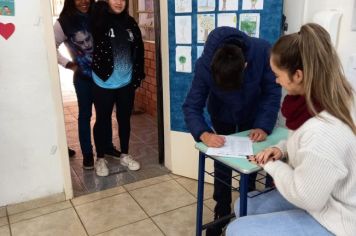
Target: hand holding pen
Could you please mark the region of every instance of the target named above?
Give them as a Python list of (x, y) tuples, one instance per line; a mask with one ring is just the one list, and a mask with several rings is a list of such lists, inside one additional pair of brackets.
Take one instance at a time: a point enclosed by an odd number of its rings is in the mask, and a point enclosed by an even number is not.
[(267, 162), (271, 160), (273, 161), (281, 159), (283, 156), (283, 154), (281, 150), (275, 147), (271, 147), (265, 149), (254, 156), (249, 156), (249, 161), (250, 161), (257, 164), (261, 166), (264, 166)]
[(211, 147), (216, 147), (214, 148), (222, 147), (225, 143), (225, 137), (219, 135), (215, 133), (205, 132), (200, 136), (200, 139), (206, 146)]

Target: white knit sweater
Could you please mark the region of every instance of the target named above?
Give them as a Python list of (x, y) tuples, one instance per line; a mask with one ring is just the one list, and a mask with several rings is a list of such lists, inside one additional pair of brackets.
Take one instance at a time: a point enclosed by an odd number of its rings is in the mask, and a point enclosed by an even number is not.
[(291, 134), (287, 141), (281, 142), (278, 146), (284, 153), (288, 153), (288, 164), (281, 161), (269, 161), (264, 168), (274, 179), (277, 188), (282, 195), (290, 202), (300, 208), (304, 209), (310, 214), (322, 225), (331, 232), (337, 235), (356, 235), (356, 137), (348, 126), (325, 111), (320, 113), (323, 119), (314, 117), (310, 119), (299, 128)]

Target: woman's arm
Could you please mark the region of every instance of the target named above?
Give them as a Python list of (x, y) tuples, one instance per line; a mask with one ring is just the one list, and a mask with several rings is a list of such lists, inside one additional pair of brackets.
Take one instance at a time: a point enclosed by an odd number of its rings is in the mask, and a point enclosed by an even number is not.
[(59, 51), (58, 49), (61, 44), (67, 39), (58, 20), (57, 20), (54, 25), (54, 31), (55, 41), (57, 52), (57, 59), (59, 64), (66, 68), (67, 64), (71, 62), (68, 58), (64, 57)]

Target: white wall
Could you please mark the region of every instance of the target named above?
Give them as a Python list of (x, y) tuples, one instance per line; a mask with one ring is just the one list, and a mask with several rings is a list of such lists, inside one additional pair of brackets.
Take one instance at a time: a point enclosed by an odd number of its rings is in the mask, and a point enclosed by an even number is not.
[(13, 23), (17, 26), (15, 32), (7, 41), (0, 36), (0, 79), (1, 83), (0, 92), (0, 206), (29, 200), (63, 192), (65, 187), (71, 196), (71, 190), (68, 158), (63, 158), (67, 155), (63, 113), (58, 76), (58, 69), (55, 58), (55, 51), (49, 1), (43, 0), (33, 0), (29, 1), (15, 1), (16, 7), (15, 17), (0, 16), (0, 23)]
[(336, 9), (342, 12), (338, 37), (338, 42), (336, 48), (342, 63), (345, 70), (347, 70), (348, 62), (351, 55), (356, 53), (356, 31), (351, 31), (352, 12), (355, 0), (303, 0), (299, 1), (291, 0), (285, 0), (284, 12), (287, 17), (287, 22), (289, 22), (290, 28), (287, 33), (292, 33), (298, 31), (301, 25), (302, 24), (311, 21), (315, 13), (319, 11), (332, 9)]

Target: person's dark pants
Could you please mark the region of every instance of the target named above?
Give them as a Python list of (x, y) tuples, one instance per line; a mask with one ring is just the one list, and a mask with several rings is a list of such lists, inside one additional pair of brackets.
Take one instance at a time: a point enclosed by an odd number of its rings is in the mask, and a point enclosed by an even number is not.
[[(93, 101), (94, 100), (93, 91), (94, 81), (90, 78), (79, 78), (75, 76), (73, 81), (77, 97), (78, 107), (78, 130), (80, 145), (84, 159), (92, 159), (90, 160), (83, 160), (87, 163), (92, 163), (93, 155), (91, 139), (91, 121)], [(112, 127), (110, 122), (110, 126), (107, 129), (105, 141), (107, 148), (109, 149), (113, 147), (112, 140)]]
[(77, 97), (78, 107), (78, 129), (80, 145), (83, 155), (83, 157), (88, 156), (92, 156), (91, 132), (91, 128), (90, 124), (92, 113), (93, 98), (92, 91), (93, 82), (90, 78), (84, 79), (78, 78), (74, 78), (74, 85)]
[(129, 149), (129, 145), (130, 133), (131, 130), (130, 125), (130, 119), (134, 103), (135, 92), (134, 88), (130, 85), (121, 88), (115, 89), (108, 89), (102, 88), (94, 84), (93, 86), (94, 104), (96, 111), (96, 121), (94, 127), (94, 139), (96, 147), (97, 155), (99, 158), (104, 156), (107, 141), (106, 141), (105, 137), (108, 137), (108, 128), (111, 127), (111, 121), (112, 111), (115, 104), (116, 106), (116, 117), (118, 124), (119, 135), (121, 152), (127, 154)]
[[(213, 198), (216, 202), (216, 205), (214, 209), (215, 217), (213, 218), (218, 219), (231, 214), (231, 201), (232, 203), (231, 194), (232, 174), (232, 170), (222, 165), (217, 162), (214, 162), (214, 191)], [(212, 124), (217, 134), (225, 135), (229, 135), (237, 132), (241, 132), (250, 129), (250, 127), (245, 127), (241, 126), (237, 127), (236, 125), (223, 123), (212, 119)], [(224, 227), (229, 223), (229, 219), (217, 224), (212, 227), (206, 229), (206, 236), (217, 236), (221, 234)], [(249, 177), (249, 190), (255, 189), (255, 182), (257, 174), (250, 174)], [(223, 181), (224, 183), (220, 182)]]

